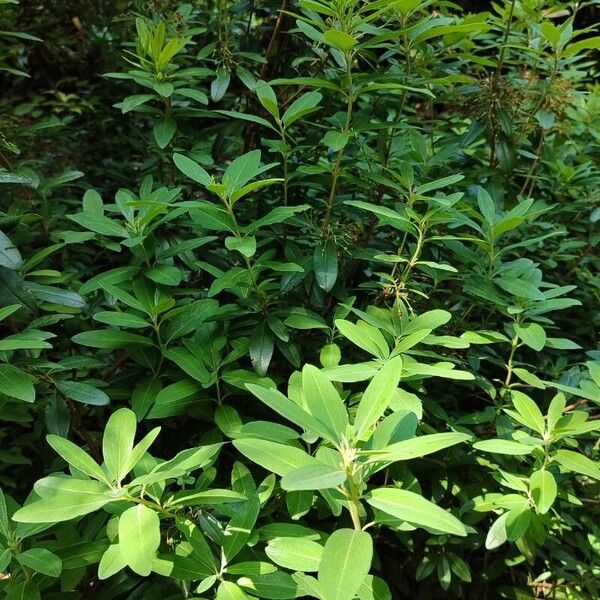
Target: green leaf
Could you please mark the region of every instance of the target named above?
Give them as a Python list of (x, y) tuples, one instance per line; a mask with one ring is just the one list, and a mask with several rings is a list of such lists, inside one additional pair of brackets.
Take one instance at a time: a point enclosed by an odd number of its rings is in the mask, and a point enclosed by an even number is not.
[(155, 96), (151, 94), (142, 94), (140, 95), (134, 95), (126, 97), (117, 107), (121, 108), (122, 113), (126, 113), (143, 104), (155, 98)]
[(317, 107), (323, 96), (317, 91), (312, 91), (303, 95), (292, 103), (285, 112), (282, 118), (283, 123), (285, 128), (287, 128), (295, 122), (300, 119), (316, 110)]
[(294, 571), (315, 572), (319, 570), (319, 566), (324, 549), (323, 546), (314, 541), (305, 538), (295, 537), (279, 537), (270, 540), (265, 549), (267, 556), (277, 565)]
[(62, 394), (68, 398), (84, 404), (100, 406), (109, 404), (110, 399), (106, 393), (91, 385), (84, 383), (72, 381), (59, 381), (55, 383), (58, 390), (59, 389)]
[(105, 216), (82, 213), (78, 213), (74, 215), (68, 215), (68, 218), (83, 227), (99, 234), (111, 237), (128, 238), (130, 233), (125, 228), (115, 221)]
[(309, 413), (275, 389), (266, 387), (259, 385), (249, 383), (244, 386), (254, 395), (273, 410), (291, 422), (307, 430), (312, 431), (325, 438), (328, 434), (327, 428), (323, 425)]
[(122, 480), (129, 470), (130, 459), (133, 447), (137, 424), (135, 413), (129, 409), (125, 408), (121, 408), (113, 413), (108, 420), (104, 433), (102, 446), (103, 450), (103, 456), (108, 470), (119, 485)]
[(13, 304), (0, 308), (0, 321), (1, 321), (5, 319), (9, 316), (17, 311), (21, 308), (22, 308), (22, 306), (19, 302), (19, 304)]
[(318, 581), (324, 600), (351, 600), (356, 594), (368, 575), (373, 557), (373, 544), (371, 536), (366, 531), (357, 531), (349, 529), (338, 529), (328, 538), (323, 551), (318, 572)]
[(466, 527), (455, 517), (450, 513), (416, 493), (405, 490), (393, 488), (381, 488), (373, 490), (367, 501), (373, 507), (396, 518), (427, 529), (442, 533), (447, 533), (460, 536), (467, 536)]
[(7, 236), (0, 230), (0, 265), (12, 270), (18, 270), (22, 264), (22, 258), (18, 250)]
[(235, 250), (247, 258), (251, 258), (256, 252), (256, 238), (253, 236), (241, 237), (241, 238), (230, 236), (225, 239), (225, 245), (228, 250)]
[(515, 324), (514, 327), (516, 333), (521, 340), (529, 347), (539, 352), (543, 349), (546, 343), (546, 334), (543, 328), (538, 323), (531, 323), (523, 326)]
[(424, 456), (452, 446), (470, 439), (471, 435), (455, 432), (449, 432), (447, 433), (440, 433), (421, 436), (391, 444), (379, 451), (369, 452), (364, 453), (374, 455), (369, 462), (386, 462), (406, 460)]
[(98, 578), (102, 580), (106, 579), (119, 572), (128, 565), (122, 555), (119, 544), (112, 544), (107, 548), (102, 557), (98, 566)]
[(551, 507), (557, 495), (557, 485), (554, 476), (548, 470), (541, 469), (533, 472), (530, 478), (530, 484), (531, 494), (537, 509), (540, 514), (546, 514)]
[(474, 443), (473, 447), (484, 452), (517, 456), (530, 454), (534, 450), (534, 446), (526, 445), (516, 441), (501, 439), (491, 439)]
[(152, 346), (154, 342), (150, 339), (137, 334), (116, 330), (94, 330), (87, 331), (77, 334), (72, 337), (73, 342), (86, 346), (103, 349), (113, 349), (122, 348), (130, 346)]
[(233, 444), (238, 451), (252, 461), (258, 464), (267, 470), (281, 476), (285, 476), (288, 472), (308, 465), (321, 464), (304, 451), (298, 448), (270, 441), (258, 439), (239, 439), (233, 441)]
[(321, 241), (315, 248), (313, 255), (313, 266), (317, 283), (321, 289), (327, 292), (331, 291), (338, 277), (338, 270), (337, 249), (335, 245), (331, 240)]
[(243, 503), (241, 507), (234, 515), (225, 529), (223, 538), (222, 551), (228, 563), (242, 550), (250, 538), (251, 533), (259, 513), (260, 507), (259, 497), (255, 497)]
[(203, 185), (203, 186), (207, 186), (214, 182), (209, 174), (201, 166), (191, 159), (181, 154), (175, 153), (173, 156), (173, 160), (178, 169), (185, 175), (194, 181)]
[(583, 50), (588, 50), (600, 48), (600, 36), (593, 37), (589, 37), (570, 44), (565, 51), (565, 55), (569, 57), (573, 56), (579, 53)]
[(41, 573), (50, 577), (56, 578), (60, 577), (63, 568), (61, 559), (55, 554), (44, 548), (32, 548), (17, 555), (16, 557), (19, 563), (29, 568), (38, 573)]
[(153, 128), (153, 133), (155, 141), (160, 149), (164, 149), (171, 141), (177, 130), (177, 124), (172, 118), (167, 117), (155, 122)]
[(342, 31), (330, 29), (331, 30), (326, 31), (323, 36), (325, 41), (330, 45), (344, 52), (350, 51), (357, 43), (357, 40), (349, 34)]
[(315, 464), (306, 466), (287, 472), (281, 481), (281, 488), (287, 491), (310, 490), (315, 490), (336, 488), (346, 481), (346, 473), (338, 467), (322, 464)]
[(150, 323), (138, 316), (125, 312), (99, 311), (93, 315), (93, 319), (99, 322), (113, 326), (137, 328), (145, 328), (150, 326)]
[(78, 493), (66, 492), (56, 493), (51, 497), (32, 502), (15, 512), (13, 520), (24, 523), (54, 523), (70, 520), (98, 510), (108, 503), (121, 499), (110, 491), (90, 491), (90, 493)]
[(152, 572), (152, 564), (160, 543), (160, 519), (155, 511), (141, 504), (139, 504), (124, 511), (119, 518), (118, 529), (120, 551), (127, 565), (138, 575), (146, 577)]
[(216, 593), (215, 600), (248, 600), (248, 597), (238, 585), (232, 582), (228, 581), (222, 581), (219, 586)]
[(66, 439), (56, 435), (51, 434), (46, 436), (47, 442), (65, 461), (76, 469), (86, 474), (95, 479), (109, 484), (110, 480), (102, 469), (87, 453), (74, 443)]
[(357, 439), (361, 439), (364, 434), (377, 422), (384, 413), (387, 408), (397, 389), (400, 380), (402, 369), (402, 357), (395, 357), (385, 364), (383, 368), (379, 370), (372, 380), (363, 394), (357, 410), (354, 425), (356, 429), (356, 435)]
[(260, 166), (261, 154), (260, 150), (254, 150), (234, 159), (225, 170), (222, 180), (223, 185), (230, 191), (237, 190), (241, 188), (252, 179), (258, 175), (260, 171)]
[(200, 358), (185, 348), (172, 348), (164, 351), (164, 357), (172, 361), (191, 377), (199, 382), (204, 386), (208, 386), (211, 380), (211, 375)]
[(508, 511), (496, 519), (490, 528), (486, 537), (485, 546), (488, 550), (494, 549), (500, 546), (507, 541), (506, 526), (506, 522), (508, 515)]
[(355, 324), (342, 319), (335, 319), (335, 325), (342, 335), (359, 347), (377, 358), (383, 359), (387, 359), (390, 353), (388, 345), (382, 333), (376, 328), (363, 321), (359, 321)]
[(217, 102), (223, 98), (228, 89), (231, 78), (231, 74), (227, 71), (220, 71), (217, 76), (212, 82), (210, 88), (211, 98), (213, 102)]
[(0, 364), (0, 393), (16, 399), (31, 403), (35, 401), (36, 396), (33, 378), (14, 365), (6, 364)]
[(426, 329), (427, 330), (433, 330), (445, 324), (450, 321), (451, 315), (448, 311), (438, 309), (434, 310), (428, 311), (412, 319), (403, 329), (403, 335), (408, 335), (414, 332)]
[(254, 368), (258, 375), (262, 376), (266, 375), (273, 354), (274, 346), (274, 341), (273, 336), (267, 322), (263, 321), (255, 327), (250, 337), (249, 346), (250, 357)]
[(258, 81), (254, 90), (257, 95), (259, 101), (266, 110), (277, 120), (279, 120), (279, 112), (277, 98), (271, 86), (263, 81)]
[(600, 480), (600, 468), (596, 462), (579, 453), (568, 450), (560, 449), (556, 453), (553, 458), (562, 466), (567, 469), (576, 473), (582, 474), (598, 480)]
[(346, 408), (333, 384), (319, 369), (307, 363), (302, 370), (302, 391), (306, 405), (309, 411), (327, 430), (329, 440), (335, 443), (340, 443), (348, 428), (348, 418)]
[(522, 418), (522, 420), (527, 426), (536, 431), (543, 436), (545, 429), (545, 421), (541, 411), (534, 401), (530, 397), (523, 393), (512, 389), (511, 393), (511, 397), (514, 407)]

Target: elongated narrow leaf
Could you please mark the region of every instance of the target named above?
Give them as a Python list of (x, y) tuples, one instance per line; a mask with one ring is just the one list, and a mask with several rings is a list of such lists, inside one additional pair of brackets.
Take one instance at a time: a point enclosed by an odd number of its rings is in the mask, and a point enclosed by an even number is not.
[(66, 439), (59, 436), (50, 434), (46, 438), (49, 445), (69, 464), (80, 471), (95, 479), (109, 483), (109, 479), (106, 474), (98, 464), (83, 450), (80, 447)]
[(316, 459), (312, 457), (304, 451), (298, 448), (270, 441), (257, 439), (241, 439), (233, 441), (233, 444), (237, 450), (252, 461), (258, 464), (267, 470), (282, 476), (295, 469), (309, 465), (320, 464)]
[(32, 548), (17, 555), (17, 559), (20, 564), (28, 567), (34, 571), (54, 578), (60, 577), (62, 570), (62, 561), (57, 555), (44, 548)]
[(382, 417), (397, 389), (401, 374), (402, 368), (402, 361), (401, 357), (395, 357), (388, 362), (374, 377), (363, 394), (355, 417), (356, 436), (359, 440), (366, 431)]
[(338, 467), (331, 466), (323, 464), (313, 464), (289, 471), (281, 480), (281, 486), (284, 490), (291, 491), (328, 489), (335, 488), (342, 484), (346, 479), (346, 473)]
[(559, 449), (553, 458), (562, 466), (567, 469), (576, 473), (583, 474), (595, 479), (600, 480), (600, 468), (596, 462), (579, 453), (569, 450)]
[(61, 492), (50, 497), (27, 504), (13, 515), (13, 520), (25, 523), (53, 523), (67, 521), (101, 509), (105, 504), (121, 499), (110, 492), (88, 493), (90, 494), (79, 493)]
[(273, 410), (291, 422), (305, 429), (318, 434), (322, 437), (326, 437), (328, 433), (327, 429), (315, 418), (309, 413), (275, 389), (248, 383), (245, 387), (254, 395)]
[(371, 506), (396, 518), (415, 525), (440, 532), (463, 536), (467, 534), (465, 526), (455, 517), (450, 513), (416, 493), (401, 489), (393, 488), (381, 488), (372, 491), (367, 501)]
[(191, 159), (183, 155), (177, 153), (173, 155), (173, 160), (178, 169), (185, 175), (194, 181), (205, 186), (209, 185), (212, 181), (212, 179), (205, 169), (203, 168)]
[(394, 461), (407, 460), (427, 455), (452, 446), (470, 439), (471, 435), (455, 432), (441, 433), (422, 436), (394, 443), (374, 454), (370, 461)]
[(302, 372), (302, 392), (307, 406), (310, 412), (328, 431), (328, 440), (339, 443), (346, 432), (348, 421), (347, 411), (337, 391), (329, 379), (317, 368), (311, 365), (305, 365)]
[(478, 442), (472, 445), (474, 448), (485, 452), (500, 454), (513, 455), (517, 456), (530, 454), (533, 450), (535, 446), (530, 446), (516, 441), (500, 439), (491, 439)]

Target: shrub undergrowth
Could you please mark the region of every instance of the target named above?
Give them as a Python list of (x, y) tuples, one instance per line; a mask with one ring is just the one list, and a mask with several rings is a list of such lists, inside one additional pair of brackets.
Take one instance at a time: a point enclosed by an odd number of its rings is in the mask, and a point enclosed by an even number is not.
[(0, 592), (8, 599), (263, 599), (386, 600), (393, 598), (592, 599), (600, 597), (599, 347), (600, 91), (598, 72), (597, 2), (502, 0), (488, 5), (420, 0), (118, 1), (46, 3), (0, 0), (0, 319)]

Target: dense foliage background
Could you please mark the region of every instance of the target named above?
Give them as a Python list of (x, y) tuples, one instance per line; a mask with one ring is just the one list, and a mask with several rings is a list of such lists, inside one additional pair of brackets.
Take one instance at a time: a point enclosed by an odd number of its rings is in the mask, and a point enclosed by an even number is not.
[(453, 3), (412, 0), (135, 0), (0, 1), (0, 563), (0, 594), (12, 599), (267, 599), (514, 598), (591, 599), (600, 597), (600, 350), (598, 337), (600, 288), (600, 164), (599, 3), (534, 0)]

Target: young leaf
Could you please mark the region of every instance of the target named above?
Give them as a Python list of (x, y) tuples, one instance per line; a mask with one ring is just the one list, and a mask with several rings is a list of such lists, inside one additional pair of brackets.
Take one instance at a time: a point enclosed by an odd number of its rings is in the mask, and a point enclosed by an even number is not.
[(129, 409), (125, 408), (121, 408), (112, 414), (108, 420), (104, 433), (103, 442), (103, 456), (108, 470), (119, 485), (125, 475), (129, 472), (129, 468), (137, 424), (135, 413)]
[(545, 422), (541, 411), (532, 399), (524, 393), (514, 390), (511, 393), (511, 397), (514, 407), (527, 425), (529, 427), (544, 436), (545, 426)]
[(311, 365), (305, 365), (302, 371), (302, 391), (306, 405), (311, 414), (327, 429), (329, 439), (336, 443), (340, 443), (348, 426), (348, 418), (346, 409), (336, 389), (327, 377), (317, 368)]
[(110, 484), (110, 480), (102, 469), (87, 453), (75, 444), (64, 438), (51, 434), (46, 437), (48, 443), (65, 461), (76, 469), (84, 473), (97, 480)]
[(379, 420), (384, 413), (396, 391), (400, 380), (402, 368), (402, 359), (398, 356), (387, 362), (383, 368), (379, 370), (370, 383), (364, 393), (359, 404), (354, 424), (356, 431), (356, 438), (361, 439), (371, 426)]

